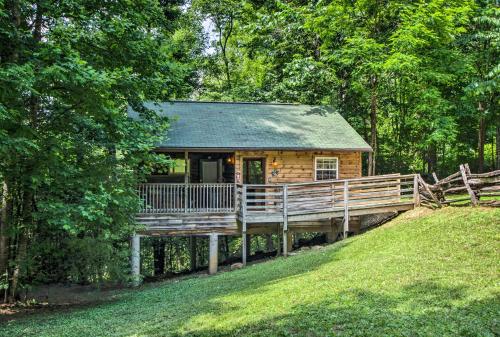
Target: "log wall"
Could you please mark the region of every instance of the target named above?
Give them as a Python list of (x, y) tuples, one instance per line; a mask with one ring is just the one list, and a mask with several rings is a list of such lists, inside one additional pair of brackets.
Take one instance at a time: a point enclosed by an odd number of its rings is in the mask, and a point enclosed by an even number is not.
[[(315, 157), (337, 157), (339, 161), (339, 179), (356, 178), (362, 175), (361, 168), (362, 170), (361, 152), (307, 151), (235, 151), (235, 167), (236, 181), (241, 183), (243, 173), (242, 171), (244, 158), (265, 158), (265, 178), (267, 183), (283, 183), (310, 182), (314, 181), (315, 167)], [(277, 164), (275, 168), (279, 174), (272, 176), (273, 168), (272, 163), (275, 157)]]

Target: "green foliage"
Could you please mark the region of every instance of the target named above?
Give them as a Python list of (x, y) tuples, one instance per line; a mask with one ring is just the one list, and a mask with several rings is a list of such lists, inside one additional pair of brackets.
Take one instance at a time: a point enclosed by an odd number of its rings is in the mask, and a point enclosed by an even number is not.
[[(164, 100), (176, 95), (183, 95), (191, 90), (187, 79), (192, 76), (187, 48), (179, 43), (175, 33), (181, 26), (165, 19), (165, 13), (174, 14), (175, 3), (162, 5), (156, 1), (142, 0), (129, 2), (50, 1), (18, 1), (0, 2), (0, 137), (0, 175), (8, 190), (6, 197), (7, 218), (2, 220), (10, 247), (8, 272), (14, 283), (13, 270), (18, 267), (23, 271), (20, 276), (25, 280), (92, 282), (118, 279), (127, 274), (125, 249), (128, 237), (136, 228), (133, 217), (138, 208), (139, 201), (135, 192), (136, 186), (149, 172), (153, 163), (165, 163), (165, 158), (155, 156), (151, 151), (168, 126), (168, 122), (142, 107), (144, 100)], [(126, 115), (129, 106), (141, 112), (142, 122), (132, 121)]]
[[(247, 1), (240, 5), (227, 46), (226, 53), (230, 62), (231, 87), (225, 86), (220, 52), (202, 56), (200, 98), (207, 99), (252, 101), (276, 101), (315, 104), (329, 104), (338, 109), (375, 149), (377, 173), (418, 171), (429, 172), (435, 171), (441, 176), (453, 172), (460, 162), (470, 162), (474, 170), (480, 167), (481, 153), (477, 135), (481, 118), (486, 118), (485, 139), (492, 140), (499, 122), (498, 45), (498, 7), (491, 1), (445, 1), (441, 0), (411, 1), (354, 1), (337, 0), (324, 2), (279, 1), (271, 2)], [(488, 169), (498, 168), (492, 158), (485, 163)], [(213, 6), (223, 13), (224, 5), (214, 1)], [(200, 12), (200, 19), (212, 17)], [(375, 110), (376, 119), (369, 116)], [(376, 134), (372, 140), (372, 126)]]
[(407, 213), (377, 229), (318, 250), (302, 252), (297, 255), (251, 266), (241, 270), (219, 274), (209, 278), (199, 277), (160, 284), (138, 290), (113, 293), (111, 301), (70, 311), (42, 313), (12, 320), (3, 324), (0, 336), (78, 336), (84, 334), (95, 336), (147, 335), (152, 336), (436, 336), (495, 336), (498, 331), (497, 319), (500, 308), (497, 285), (498, 245), (500, 210), (483, 208), (450, 208), (434, 211), (419, 209)]

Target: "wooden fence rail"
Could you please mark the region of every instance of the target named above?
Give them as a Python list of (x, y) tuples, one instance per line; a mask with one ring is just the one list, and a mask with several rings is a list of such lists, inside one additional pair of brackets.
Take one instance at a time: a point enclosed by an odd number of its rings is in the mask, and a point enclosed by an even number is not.
[(443, 179), (439, 180), (434, 173), (434, 184), (427, 184), (419, 175), (419, 192), (422, 205), (432, 208), (438, 208), (448, 204), (463, 203), (469, 201), (473, 205), (500, 206), (500, 170), (478, 174), (471, 173), (468, 163), (459, 166), (459, 171)]

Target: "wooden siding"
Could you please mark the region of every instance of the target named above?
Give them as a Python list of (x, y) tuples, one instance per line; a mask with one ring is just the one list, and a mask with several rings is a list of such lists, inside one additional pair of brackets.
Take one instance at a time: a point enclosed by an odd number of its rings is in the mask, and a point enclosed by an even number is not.
[[(243, 158), (265, 158), (265, 178), (267, 183), (284, 183), (307, 182), (314, 181), (315, 166), (315, 157), (337, 157), (339, 161), (339, 179), (356, 178), (361, 176), (361, 170), (362, 166), (361, 157), (361, 152), (308, 151), (235, 151), (235, 173), (240, 176), (240, 183), (242, 175)], [(276, 176), (272, 176), (273, 167), (272, 163), (275, 157), (277, 164), (276, 168), (279, 172)]]

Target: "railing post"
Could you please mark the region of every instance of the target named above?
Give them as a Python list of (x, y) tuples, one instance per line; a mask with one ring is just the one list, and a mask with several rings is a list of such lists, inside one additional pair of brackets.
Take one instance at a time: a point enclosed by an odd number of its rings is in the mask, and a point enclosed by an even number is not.
[(233, 185), (233, 195), (234, 201), (233, 208), (236, 213), (238, 209), (238, 200), (237, 185), (235, 182)]
[(419, 181), (418, 174), (415, 174), (414, 177), (414, 191), (413, 189), (414, 206), (415, 208), (420, 206), (420, 198), (419, 185)]
[(344, 214), (343, 231), (343, 235), (344, 239), (347, 238), (349, 227), (349, 207), (348, 202), (349, 204), (349, 197), (348, 182), (346, 179), (344, 182)]
[(246, 218), (247, 186), (243, 184), (242, 189), (242, 197), (240, 201), (241, 203), (242, 228), (242, 264), (246, 266), (247, 254), (247, 227)]
[(288, 193), (288, 185), (284, 184), (286, 185), (283, 185), (283, 255), (286, 257), (288, 254), (288, 199), (287, 201)]
[(184, 186), (184, 213), (186, 213), (188, 212), (188, 208), (189, 192), (189, 187), (187, 183), (185, 183)]

